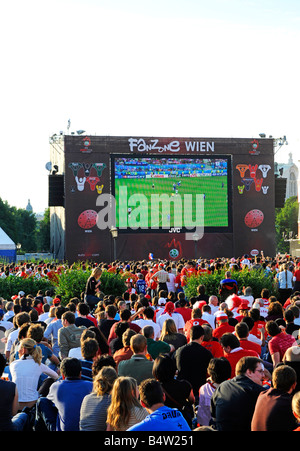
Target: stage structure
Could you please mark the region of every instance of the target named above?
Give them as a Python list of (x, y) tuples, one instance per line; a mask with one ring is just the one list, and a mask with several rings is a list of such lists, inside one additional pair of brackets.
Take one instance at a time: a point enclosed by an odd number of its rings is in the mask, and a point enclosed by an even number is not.
[(275, 185), (273, 139), (129, 137), (61, 135), (50, 139), (49, 186), (49, 202), (51, 218), (51, 251), (57, 259), (73, 262), (80, 260), (102, 261), (148, 259), (149, 252), (156, 258), (176, 261), (181, 258), (194, 258), (237, 257), (246, 254), (254, 256), (263, 252), (265, 256), (275, 256)]

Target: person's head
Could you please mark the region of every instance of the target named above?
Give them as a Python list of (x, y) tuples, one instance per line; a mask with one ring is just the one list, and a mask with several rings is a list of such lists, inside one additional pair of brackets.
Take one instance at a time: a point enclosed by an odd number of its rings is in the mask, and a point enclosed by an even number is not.
[(198, 325), (194, 325), (196, 326), (192, 326), (190, 330), (190, 340), (192, 341), (196, 341), (200, 343), (203, 341), (204, 335), (204, 331), (202, 327), (203, 326)]
[(292, 410), (295, 417), (297, 421), (297, 423), (300, 423), (300, 391), (298, 391), (293, 395), (292, 402)]
[(111, 305), (106, 306), (105, 311), (107, 319), (114, 319), (117, 313), (117, 307), (113, 304)]
[(154, 328), (152, 326), (148, 325), (142, 328), (142, 333), (145, 337), (147, 339), (154, 338)]
[(241, 358), (236, 365), (235, 372), (236, 376), (240, 375), (244, 375), (251, 379), (251, 380), (259, 385), (262, 385), (264, 377), (264, 367), (263, 362), (260, 358), (251, 356), (247, 356)]
[(153, 378), (154, 379), (147, 379), (141, 382), (139, 386), (140, 400), (142, 405), (149, 411), (153, 406), (158, 405), (164, 404), (165, 400), (165, 396), (161, 385), (159, 381)]
[(270, 295), (270, 293), (268, 289), (267, 288), (263, 288), (261, 292), (261, 298), (265, 299), (269, 299)]
[(37, 342), (38, 343), (40, 343), (42, 340), (44, 335), (44, 331), (43, 327), (38, 324), (34, 324), (29, 326), (27, 333), (27, 338), (31, 338)]
[(160, 354), (154, 361), (152, 371), (153, 377), (157, 380), (162, 383), (170, 381), (174, 379), (176, 371), (176, 364), (174, 359), (172, 359), (170, 355), (166, 354)]
[(203, 324), (201, 327), (203, 328), (204, 332), (204, 334), (203, 341), (206, 342), (210, 341), (212, 338), (212, 336), (213, 330), (211, 326), (207, 324)]
[(281, 364), (276, 367), (272, 373), (272, 384), (274, 388), (284, 392), (290, 393), (295, 389), (297, 381), (297, 375), (295, 370), (290, 366), (282, 364)]
[(107, 366), (112, 366), (115, 370), (117, 367), (116, 363), (112, 355), (106, 354), (102, 354), (101, 356), (97, 356), (94, 360), (92, 366), (92, 375), (93, 377), (100, 372), (101, 369)]
[(94, 376), (93, 381), (93, 390), (97, 395), (98, 396), (102, 396), (107, 393), (110, 393), (112, 389), (114, 383), (118, 376), (116, 371), (115, 368), (109, 366), (105, 366), (107, 367), (104, 367)]
[(211, 295), (209, 298), (209, 302), (208, 300), (209, 304), (210, 304), (214, 306), (218, 306), (218, 297), (215, 295)]
[(85, 360), (93, 360), (96, 356), (98, 352), (99, 348), (99, 346), (98, 341), (94, 338), (87, 338), (81, 342), (81, 351), (82, 355)]
[(130, 343), (131, 337), (137, 334), (137, 332), (130, 328), (127, 328), (124, 332), (122, 336), (122, 343), (124, 347), (130, 347)]
[(118, 338), (122, 338), (123, 333), (129, 328), (129, 326), (128, 322), (118, 322), (117, 324), (116, 322), (115, 330), (114, 328), (115, 333)]
[(27, 358), (28, 356), (32, 356), (32, 357), (36, 363), (41, 364), (42, 358), (42, 351), (41, 349), (36, 342), (36, 341), (30, 338), (25, 338), (20, 342), (19, 349), (19, 356), (22, 357)]
[(79, 314), (80, 315), (84, 317), (88, 315), (90, 312), (89, 306), (85, 303), (84, 302), (80, 302), (77, 306), (77, 310)]
[(227, 332), (222, 335), (220, 339), (220, 343), (224, 351), (224, 352), (229, 353), (234, 349), (238, 348), (240, 345), (240, 343), (238, 339), (233, 333)]
[(290, 308), (284, 311), (284, 318), (287, 324), (288, 323), (293, 323), (295, 318), (294, 314), (291, 308)]
[(154, 312), (153, 308), (149, 307), (146, 307), (144, 311), (143, 310), (143, 315), (145, 319), (149, 320), (153, 320), (155, 312)]
[(15, 318), (15, 323), (17, 327), (18, 328), (19, 328), (24, 324), (30, 322), (30, 317), (28, 313), (24, 312), (21, 312), (17, 314)]
[(272, 337), (273, 337), (281, 333), (281, 330), (279, 326), (276, 322), (277, 321), (267, 321), (266, 326), (265, 324), (265, 329), (268, 334)]
[(222, 383), (222, 382), (231, 378), (231, 366), (229, 362), (225, 357), (220, 357), (222, 358), (212, 358), (209, 363), (207, 370), (208, 374), (209, 375), (212, 382), (218, 384)]
[(63, 326), (66, 327), (70, 325), (71, 325), (75, 324), (75, 320), (76, 318), (74, 313), (70, 311), (65, 311), (67, 312), (63, 313), (62, 318), (61, 316)]
[(200, 319), (202, 316), (202, 310), (199, 308), (194, 308), (191, 313), (191, 318), (194, 319)]
[(107, 414), (107, 423), (111, 425), (115, 430), (119, 430), (124, 425), (125, 427), (128, 423), (131, 409), (136, 406), (141, 408), (138, 398), (138, 389), (136, 380), (132, 377), (124, 376), (119, 376), (115, 381), (112, 388), (111, 395), (111, 403), (108, 409)]
[(141, 354), (146, 353), (147, 345), (147, 340), (145, 336), (139, 333), (131, 337), (130, 342), (130, 346), (134, 354)]
[(283, 317), (284, 310), (282, 304), (278, 301), (274, 301), (269, 304), (268, 310), (268, 314), (271, 315), (280, 315)]
[(166, 335), (170, 335), (175, 334), (178, 332), (177, 329), (176, 324), (172, 318), (167, 318), (163, 323), (161, 334), (161, 338), (165, 337)]
[(93, 277), (97, 280), (101, 277), (102, 271), (102, 269), (101, 268), (97, 266), (97, 267), (94, 268), (91, 273), (91, 277)]
[(245, 339), (248, 337), (249, 333), (249, 329), (248, 325), (244, 322), (240, 322), (235, 325), (235, 332), (238, 339)]
[(60, 371), (63, 379), (71, 378), (75, 378), (77, 379), (81, 377), (81, 365), (80, 361), (76, 358), (75, 358), (68, 357), (63, 359), (60, 365)]

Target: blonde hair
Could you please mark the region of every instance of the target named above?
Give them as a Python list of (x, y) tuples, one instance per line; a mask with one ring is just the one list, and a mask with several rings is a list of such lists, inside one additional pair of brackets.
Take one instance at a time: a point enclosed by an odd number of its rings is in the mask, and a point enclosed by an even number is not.
[(109, 366), (104, 366), (96, 375), (93, 380), (93, 390), (96, 394), (98, 396), (102, 396), (106, 393), (110, 393), (114, 384), (114, 383), (118, 376), (116, 371), (113, 367)]
[(111, 403), (108, 409), (107, 414), (107, 422), (112, 428), (116, 430), (120, 430), (125, 427), (128, 423), (130, 418), (131, 409), (136, 406), (142, 408), (136, 396), (137, 383), (134, 378), (130, 377), (119, 376), (115, 381), (112, 389), (111, 396)]
[(99, 267), (97, 267), (93, 269), (91, 273), (91, 277), (95, 277), (97, 280), (97, 277), (101, 276), (102, 272), (102, 269)]
[(42, 361), (42, 349), (37, 345), (36, 341), (30, 338), (26, 338), (22, 340), (21, 340), (19, 349), (23, 349), (26, 351), (24, 355), (30, 355), (33, 357), (34, 361), (40, 365)]
[(162, 341), (166, 335), (175, 334), (177, 333), (177, 328), (175, 323), (173, 319), (169, 318), (170, 319), (165, 320), (163, 324), (161, 333), (160, 338)]
[(297, 418), (300, 418), (300, 391), (299, 391), (295, 393), (292, 399), (292, 410), (297, 416)]

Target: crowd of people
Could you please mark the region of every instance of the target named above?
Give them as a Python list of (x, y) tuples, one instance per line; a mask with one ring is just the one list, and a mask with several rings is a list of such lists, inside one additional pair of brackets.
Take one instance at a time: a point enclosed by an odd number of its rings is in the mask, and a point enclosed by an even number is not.
[[(250, 258), (246, 255), (239, 259), (183, 260), (177, 263), (159, 260), (136, 262), (93, 263), (85, 269), (90, 272), (81, 296), (63, 300), (54, 291), (32, 293), (18, 292), (9, 299), (0, 298), (0, 430), (5, 431), (280, 431), (300, 431), (300, 262), (288, 256)], [(13, 264), (0, 267), (0, 277), (48, 277), (55, 281), (68, 266), (41, 263), (17, 267)], [(266, 279), (273, 280), (276, 296), (263, 286), (259, 297), (253, 295), (252, 286), (241, 287), (235, 279), (236, 271), (261, 271)], [(199, 284), (196, 296), (188, 298), (186, 291), (190, 275), (220, 273), (220, 282), (217, 291), (209, 294), (203, 284)], [(126, 284), (126, 290), (118, 295), (102, 294), (101, 277), (104, 271), (121, 274)]]

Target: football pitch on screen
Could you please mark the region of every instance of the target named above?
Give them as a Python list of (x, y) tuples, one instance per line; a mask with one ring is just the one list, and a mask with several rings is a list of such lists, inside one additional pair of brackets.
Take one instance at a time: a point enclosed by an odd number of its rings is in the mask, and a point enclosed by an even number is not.
[[(227, 176), (204, 176), (202, 177), (178, 177), (142, 179), (115, 179), (115, 186), (116, 214), (116, 225), (119, 227), (126, 222), (129, 226), (134, 217), (136, 223), (143, 219), (143, 228), (192, 227), (196, 225), (204, 225), (204, 227), (228, 227), (228, 203)], [(201, 224), (197, 224), (198, 218), (196, 210), (197, 205), (196, 200), (196, 193), (204, 202), (204, 221), (201, 217)], [(166, 208), (166, 203), (154, 201), (154, 198), (163, 195), (168, 195), (170, 208)], [(184, 195), (192, 195), (192, 202), (185, 202)], [(135, 195), (142, 195), (144, 202), (135, 204), (137, 198), (139, 197)], [(177, 207), (181, 204), (181, 208)], [(127, 214), (127, 218), (123, 217)]]

